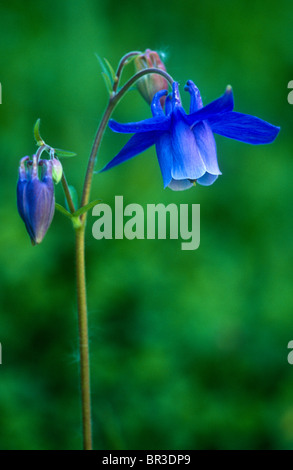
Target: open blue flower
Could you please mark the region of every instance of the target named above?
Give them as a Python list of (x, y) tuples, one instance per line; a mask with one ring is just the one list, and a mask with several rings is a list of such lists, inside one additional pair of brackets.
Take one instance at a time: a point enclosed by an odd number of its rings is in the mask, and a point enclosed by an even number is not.
[(165, 102), (165, 113), (160, 102), (161, 97), (167, 94), (165, 90), (157, 92), (151, 104), (152, 118), (134, 123), (121, 124), (111, 119), (109, 125), (113, 131), (123, 133), (135, 133), (128, 142), (116, 156), (101, 171), (107, 170), (137, 155), (155, 144), (159, 163), (163, 178), (164, 187), (169, 187), (174, 190), (184, 190), (190, 188), (196, 180), (201, 185), (211, 185), (221, 173), (218, 166), (215, 140), (213, 134), (215, 133), (250, 144), (264, 144), (271, 143), (276, 137), (280, 128), (253, 116), (232, 111), (234, 106), (232, 89), (229, 85), (221, 97), (204, 107), (198, 88), (189, 80), (184, 89), (190, 93), (190, 114), (186, 114), (182, 106), (179, 92), (178, 83), (174, 82), (172, 96), (168, 95)]

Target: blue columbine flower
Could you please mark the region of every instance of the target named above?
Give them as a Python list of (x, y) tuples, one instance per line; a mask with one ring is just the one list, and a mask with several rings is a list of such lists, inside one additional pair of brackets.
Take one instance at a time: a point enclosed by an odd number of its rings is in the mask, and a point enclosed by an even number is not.
[(19, 177), (17, 187), (17, 205), (19, 213), (25, 224), (28, 233), (31, 239), (33, 245), (41, 243), (50, 225), (53, 218), (55, 208), (54, 185), (52, 175), (52, 164), (50, 160), (40, 160), (34, 155), (32, 159), (25, 157), (21, 159), (19, 169)]
[(184, 89), (190, 93), (190, 114), (186, 114), (182, 106), (179, 92), (178, 83), (174, 82), (172, 96), (168, 95), (165, 102), (165, 113), (159, 100), (168, 92), (164, 90), (156, 93), (151, 104), (152, 118), (135, 123), (121, 124), (110, 119), (109, 126), (113, 131), (123, 133), (135, 133), (117, 155), (101, 171), (107, 170), (137, 155), (155, 143), (159, 163), (163, 178), (164, 187), (169, 187), (174, 190), (184, 190), (190, 188), (196, 180), (201, 185), (211, 185), (221, 173), (218, 166), (215, 140), (213, 134), (215, 133), (250, 144), (264, 144), (271, 143), (276, 137), (280, 128), (253, 116), (232, 111), (234, 106), (232, 89), (229, 85), (221, 97), (204, 107), (198, 88), (189, 80)]

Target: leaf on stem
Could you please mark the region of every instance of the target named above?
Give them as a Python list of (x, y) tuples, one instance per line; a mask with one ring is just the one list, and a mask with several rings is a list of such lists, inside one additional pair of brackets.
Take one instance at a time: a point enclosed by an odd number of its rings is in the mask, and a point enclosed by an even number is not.
[(40, 125), (40, 119), (38, 119), (35, 124), (34, 127), (34, 137), (36, 141), (38, 146), (40, 146), (44, 145), (44, 142), (40, 134), (40, 129), (39, 131)]
[(102, 58), (96, 54), (96, 56), (99, 62), (102, 69), (102, 73), (103, 73), (108, 76), (110, 83), (113, 84), (116, 80), (117, 79), (116, 74), (112, 66), (109, 61), (105, 58)]
[(61, 205), (55, 202), (55, 208), (64, 215), (69, 218), (72, 219), (72, 216), (74, 216)]
[(112, 66), (107, 59), (103, 58), (103, 59), (96, 54), (96, 56), (99, 62), (102, 69), (102, 75), (108, 92), (110, 96), (113, 94), (113, 86), (114, 84), (117, 80), (116, 74)]
[(106, 74), (108, 73), (102, 72), (102, 74), (107, 90), (109, 94), (109, 96), (112, 96), (113, 94), (113, 90), (112, 83), (108, 75)]
[(107, 71), (110, 78), (112, 79), (113, 83), (115, 82), (116, 78), (116, 74), (112, 66), (106, 58), (104, 58), (105, 68)]
[(73, 152), (61, 149), (54, 148), (55, 153), (58, 158), (68, 158), (76, 156), (77, 154)]
[(72, 216), (77, 217), (78, 217), (85, 213), (89, 210), (96, 205), (102, 201), (99, 199), (96, 200), (94, 200), (82, 207), (73, 213)]

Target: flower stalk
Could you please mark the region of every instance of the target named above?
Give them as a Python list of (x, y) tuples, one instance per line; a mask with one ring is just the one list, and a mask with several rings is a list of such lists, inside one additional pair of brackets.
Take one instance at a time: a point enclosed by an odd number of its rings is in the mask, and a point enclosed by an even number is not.
[[(80, 207), (87, 205), (89, 201), (91, 185), (98, 151), (103, 135), (112, 113), (115, 107), (121, 99), (136, 81), (137, 81), (145, 75), (150, 74), (158, 74), (164, 76), (172, 86), (174, 81), (168, 73), (162, 70), (154, 68), (148, 68), (150, 69), (145, 69), (138, 72), (132, 77), (128, 81), (118, 92), (113, 92), (113, 95), (110, 97), (108, 105), (105, 111), (95, 137), (90, 155), (87, 169), (84, 184), (81, 205)], [(86, 218), (86, 212), (81, 217), (82, 222), (85, 222)], [(114, 86), (119, 83), (117, 80), (114, 84), (113, 88), (118, 89)], [(121, 76), (121, 71), (119, 76)]]
[(81, 225), (81, 227), (75, 230), (76, 238), (75, 252), (76, 254), (76, 278), (77, 296), (78, 314), (79, 336), (80, 364), (81, 396), (82, 394), (82, 412), (83, 434), (83, 446), (84, 450), (92, 450), (92, 433), (91, 412), (90, 389), (90, 375), (89, 352), (88, 326), (87, 309), (86, 288), (85, 265), (85, 245), (84, 240), (85, 234), (84, 225)]
[[(86, 224), (87, 210), (79, 216), (80, 225), (75, 228), (76, 277), (79, 332), (80, 364), (80, 372), (82, 403), (83, 441), (84, 450), (92, 450), (92, 433), (91, 412), (90, 389), (90, 371), (89, 348), (87, 308), (86, 283), (85, 258), (85, 230)], [(137, 55), (137, 53), (129, 53), (121, 59), (113, 86), (113, 92), (110, 96), (109, 101), (98, 128), (96, 134), (89, 158), (84, 182), (80, 209), (89, 204), (90, 194), (95, 165), (99, 148), (101, 143), (104, 132), (107, 126), (112, 113), (120, 100), (136, 81), (145, 75), (150, 74), (158, 74), (164, 76), (172, 86), (173, 81), (172, 77), (165, 71), (154, 68), (145, 69), (140, 71), (130, 78), (126, 84), (117, 92), (123, 68), (131, 56)], [(62, 178), (62, 183), (66, 198), (71, 212), (75, 210), (64, 174)]]

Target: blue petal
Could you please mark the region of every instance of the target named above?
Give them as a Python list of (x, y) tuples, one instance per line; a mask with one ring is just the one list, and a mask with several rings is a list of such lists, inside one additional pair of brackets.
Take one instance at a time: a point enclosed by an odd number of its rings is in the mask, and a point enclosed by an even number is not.
[(141, 132), (143, 133), (138, 133), (131, 137), (127, 143), (122, 149), (100, 172), (108, 170), (126, 161), (142, 152), (154, 144), (161, 133), (159, 132)]
[(221, 97), (214, 101), (210, 103), (196, 112), (186, 116), (186, 120), (190, 126), (191, 126), (202, 120), (206, 120), (219, 114), (228, 112), (233, 110), (234, 104), (232, 88), (228, 86), (225, 92)]
[(26, 193), (26, 212), (27, 210), (26, 219), (26, 225), (31, 229), (32, 235), (29, 230), (33, 244), (39, 244), (44, 237), (52, 221), (55, 206), (54, 189), (54, 185), (52, 179), (48, 179), (45, 183), (38, 180), (38, 178), (32, 178), (28, 183)]
[(198, 149), (194, 133), (186, 123), (183, 118), (181, 108), (176, 108), (172, 114), (173, 118), (172, 127), (172, 147), (173, 161), (172, 176), (175, 180), (188, 179), (194, 180), (204, 175), (206, 171), (206, 167)]
[(28, 219), (28, 214), (29, 208), (28, 210), (27, 203), (26, 192), (28, 181), (26, 180), (19, 180), (17, 186), (17, 203), (18, 211), (21, 217), (25, 224), (28, 233), (31, 239), (33, 239), (34, 235), (33, 230)]
[(256, 117), (236, 112), (231, 112), (221, 115), (213, 116), (208, 120), (213, 132), (214, 132), (229, 138), (252, 144), (265, 144), (270, 143), (275, 139), (279, 132), (280, 128)]
[(216, 146), (215, 140), (211, 129), (207, 122), (203, 121), (204, 122), (197, 123), (192, 129), (194, 133), (196, 142), (198, 149), (200, 155), (205, 165), (207, 172), (213, 175), (217, 175), (221, 174), (218, 166)]
[(194, 182), (187, 179), (182, 180), (178, 180), (172, 179), (168, 186), (168, 187), (174, 191), (181, 191), (186, 190), (190, 188), (194, 185)]
[(17, 185), (17, 205), (18, 211), (22, 219), (25, 220), (25, 208), (24, 204), (25, 198), (25, 193), (28, 181), (26, 180), (20, 180), (19, 178)]
[(173, 165), (172, 146), (171, 136), (168, 132), (161, 134), (156, 143), (156, 150), (157, 156), (163, 179), (164, 187), (165, 188), (168, 186), (172, 178), (171, 174)]
[(150, 131), (165, 131), (169, 129), (170, 125), (170, 119), (165, 116), (159, 116), (148, 119), (139, 122), (122, 124), (112, 120), (109, 121), (109, 126), (113, 131), (123, 133), (149, 132)]
[(199, 90), (194, 83), (190, 80), (188, 80), (184, 88), (184, 89), (190, 93), (190, 114), (195, 112), (204, 107), (203, 106), (203, 105), (201, 97)]
[(201, 177), (197, 180), (197, 183), (204, 186), (208, 186), (214, 183), (215, 181), (218, 177), (218, 175), (213, 175), (207, 172), (206, 174)]

